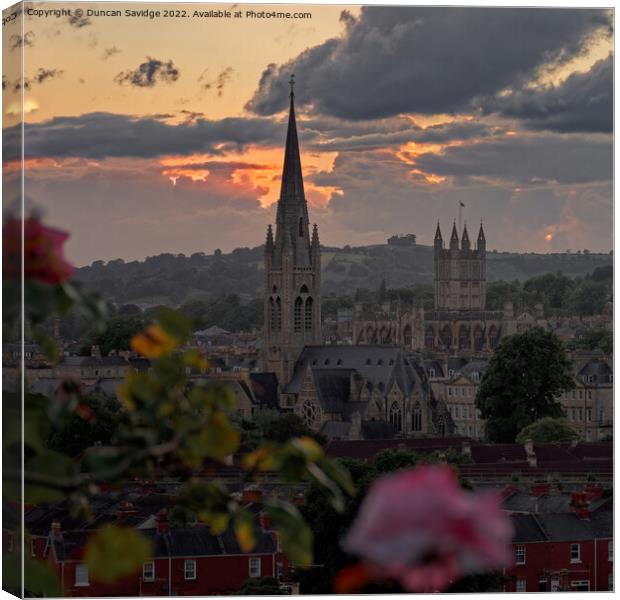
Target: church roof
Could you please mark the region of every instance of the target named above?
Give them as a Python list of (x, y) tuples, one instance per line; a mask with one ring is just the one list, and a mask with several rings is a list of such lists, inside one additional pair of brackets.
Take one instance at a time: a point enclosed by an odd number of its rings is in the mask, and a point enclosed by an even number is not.
[[(409, 395), (416, 387), (422, 385), (422, 370), (416, 369), (414, 363), (402, 349), (393, 346), (381, 345), (356, 346), (306, 346), (297, 361), (292, 378), (285, 391), (289, 393), (299, 393), (301, 388), (307, 367), (323, 371), (319, 376), (324, 390), (331, 386), (340, 386), (345, 387), (343, 376), (338, 374), (345, 372), (348, 379), (353, 370), (369, 382), (372, 389), (379, 389), (383, 395), (387, 394), (395, 383), (405, 395)], [(335, 377), (339, 383), (331, 382), (327, 383), (324, 378)]]

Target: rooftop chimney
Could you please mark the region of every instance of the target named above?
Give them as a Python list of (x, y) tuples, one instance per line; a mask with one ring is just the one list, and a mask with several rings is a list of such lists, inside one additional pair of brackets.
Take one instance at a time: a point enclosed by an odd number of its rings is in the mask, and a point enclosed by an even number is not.
[(156, 526), (157, 532), (161, 534), (166, 533), (170, 531), (170, 526), (168, 518), (166, 509), (162, 509), (157, 513), (156, 518)]
[(262, 503), (263, 493), (261, 489), (254, 485), (251, 485), (244, 488), (242, 496), (242, 504), (257, 503)]

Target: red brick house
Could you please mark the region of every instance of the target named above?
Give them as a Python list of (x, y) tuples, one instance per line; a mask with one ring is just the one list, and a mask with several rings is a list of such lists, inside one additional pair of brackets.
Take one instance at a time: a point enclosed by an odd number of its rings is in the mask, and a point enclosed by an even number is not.
[(513, 514), (512, 519), (515, 530), (513, 541), (514, 566), (505, 573), (508, 579), (505, 590), (515, 592), (570, 591), (604, 591), (613, 590), (613, 523), (611, 500), (590, 513), (586, 507), (577, 512), (553, 514)]

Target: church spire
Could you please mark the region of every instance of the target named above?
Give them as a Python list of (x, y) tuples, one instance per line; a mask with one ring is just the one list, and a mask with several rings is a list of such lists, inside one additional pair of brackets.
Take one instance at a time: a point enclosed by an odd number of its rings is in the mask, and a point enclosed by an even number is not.
[(289, 113), (281, 188), (279, 208), (278, 213), (282, 218), (286, 218), (286, 212), (290, 205), (301, 203), (305, 204), (305, 199), (300, 155), (295, 113), (294, 100), (294, 73), (289, 82), (291, 87)]

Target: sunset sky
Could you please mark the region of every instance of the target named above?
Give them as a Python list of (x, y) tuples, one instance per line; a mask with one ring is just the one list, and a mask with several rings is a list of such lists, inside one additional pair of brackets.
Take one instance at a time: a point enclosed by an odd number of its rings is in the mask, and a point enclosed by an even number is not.
[[(584, 249), (608, 252), (612, 247), (612, 100), (613, 46), (611, 12), (603, 10), (449, 8), (406, 8), (304, 5), (31, 4), (37, 10), (60, 8), (186, 10), (189, 16), (183, 18), (26, 16), (22, 37), (17, 20), (4, 28), (3, 120), (5, 141), (4, 171), (9, 180), (18, 176), (17, 156), (8, 149), (19, 133), (20, 84), (16, 63), (23, 44), (25, 61), (26, 198), (54, 224), (70, 231), (69, 258), (79, 265), (117, 258), (132, 260), (164, 252), (187, 254), (263, 244), (268, 223), (274, 221), (282, 164), (289, 77), (295, 72), (298, 124), (310, 220), (318, 224), (322, 244), (339, 246), (381, 243), (394, 233), (416, 233), (419, 243), (431, 244), (438, 218), (447, 233), (462, 201), (464, 219), (476, 227), (483, 218), (489, 249), (544, 252)], [(248, 19), (244, 11), (276, 10), (312, 13), (310, 19)], [(244, 17), (227, 19), (193, 16), (194, 10), (241, 10)]]

